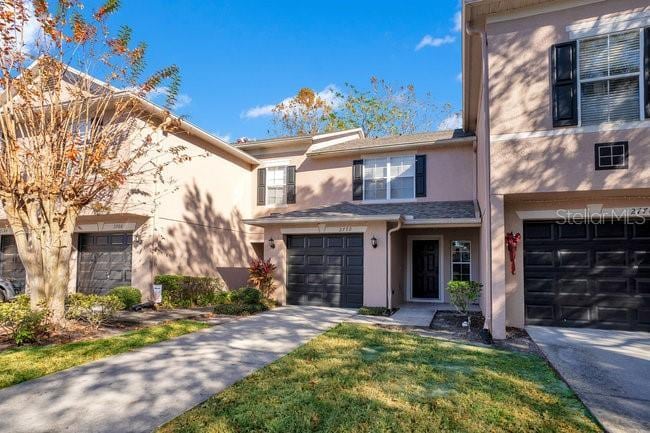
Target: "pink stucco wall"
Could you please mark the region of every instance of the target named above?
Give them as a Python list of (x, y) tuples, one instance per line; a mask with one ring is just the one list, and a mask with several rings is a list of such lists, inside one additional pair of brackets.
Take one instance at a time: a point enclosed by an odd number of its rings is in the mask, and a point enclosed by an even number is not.
[[(259, 216), (274, 212), (285, 212), (348, 201), (352, 201), (352, 162), (356, 159), (363, 159), (363, 153), (337, 157), (318, 159), (305, 157), (305, 148), (288, 153), (253, 153), (256, 157), (262, 161), (262, 165), (276, 161), (286, 161), (288, 165), (296, 165), (296, 179), (297, 197), (296, 204), (277, 207), (256, 206), (256, 171), (251, 172), (251, 195), (254, 216)], [(471, 143), (437, 148), (426, 147), (406, 152), (394, 152), (372, 156), (427, 154), (427, 197), (415, 199), (419, 201), (474, 200), (475, 174), (473, 167), (473, 151)]]

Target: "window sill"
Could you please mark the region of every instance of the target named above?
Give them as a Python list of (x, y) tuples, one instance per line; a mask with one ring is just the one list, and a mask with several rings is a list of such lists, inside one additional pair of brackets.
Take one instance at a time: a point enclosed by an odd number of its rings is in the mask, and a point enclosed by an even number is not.
[(412, 203), (417, 202), (417, 198), (414, 198), (410, 199), (391, 199), (371, 200), (367, 200), (365, 199), (360, 203), (365, 204), (379, 204), (400, 203)]
[(288, 207), (288, 204), (272, 204), (270, 205), (261, 205), (265, 208), (269, 209), (286, 208)]

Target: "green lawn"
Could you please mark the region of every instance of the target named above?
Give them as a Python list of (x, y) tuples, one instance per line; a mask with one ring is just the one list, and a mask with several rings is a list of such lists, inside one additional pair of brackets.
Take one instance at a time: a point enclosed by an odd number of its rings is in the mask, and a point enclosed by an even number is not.
[(95, 360), (166, 340), (185, 334), (197, 331), (211, 326), (205, 323), (187, 320), (180, 320), (125, 333), (117, 336), (93, 340), (44, 346), (34, 346), (11, 349), (0, 352), (0, 388), (2, 388)]
[(539, 357), (425, 338), (411, 334), (358, 325), (344, 324), (337, 327), (161, 427), (160, 433), (182, 432), (187, 433), (271, 432), (288, 433), (321, 432), (556, 432), (602, 432), (571, 391)]

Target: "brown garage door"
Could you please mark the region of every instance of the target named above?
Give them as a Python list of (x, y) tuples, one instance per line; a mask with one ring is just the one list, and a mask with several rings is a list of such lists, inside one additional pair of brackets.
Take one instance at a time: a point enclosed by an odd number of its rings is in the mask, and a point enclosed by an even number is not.
[(25, 270), (18, 254), (16, 243), (13, 235), (2, 235), (0, 238), (0, 276), (10, 281), (13, 285), (17, 292), (24, 292), (25, 282)]
[(84, 233), (79, 235), (77, 291), (85, 293), (91, 293), (104, 294), (116, 286), (131, 285), (132, 251), (132, 233), (120, 232), (122, 233)]
[(363, 305), (363, 235), (293, 235), (287, 237), (287, 300), (288, 304), (346, 307), (359, 307)]
[(529, 222), (524, 224), (524, 271), (525, 311), (527, 324), (585, 327), (596, 327), (635, 330), (650, 330), (650, 223), (641, 224), (614, 222), (595, 224), (562, 224), (555, 222)]

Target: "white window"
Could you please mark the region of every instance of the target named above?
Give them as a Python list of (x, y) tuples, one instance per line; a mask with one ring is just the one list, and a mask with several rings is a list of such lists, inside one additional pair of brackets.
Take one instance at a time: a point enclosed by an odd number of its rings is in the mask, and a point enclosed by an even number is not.
[(615, 169), (624, 169), (628, 167), (628, 142), (617, 142), (615, 143), (599, 143), (595, 145), (596, 153), (596, 170)]
[(364, 200), (378, 200), (413, 199), (415, 196), (415, 156), (399, 156), (395, 157), (364, 159), (364, 166), (363, 175), (364, 181)]
[(642, 62), (641, 37), (642, 31), (636, 30), (627, 32), (608, 35), (579, 41), (579, 86), (581, 121), (582, 125), (598, 124), (605, 122), (628, 121), (639, 121), (642, 116)]
[(457, 281), (469, 281), (471, 278), (471, 241), (452, 241), (451, 246), (452, 268), (452, 280)]
[(286, 203), (286, 166), (279, 166), (277, 167), (270, 167), (266, 168), (266, 205), (280, 205)]

